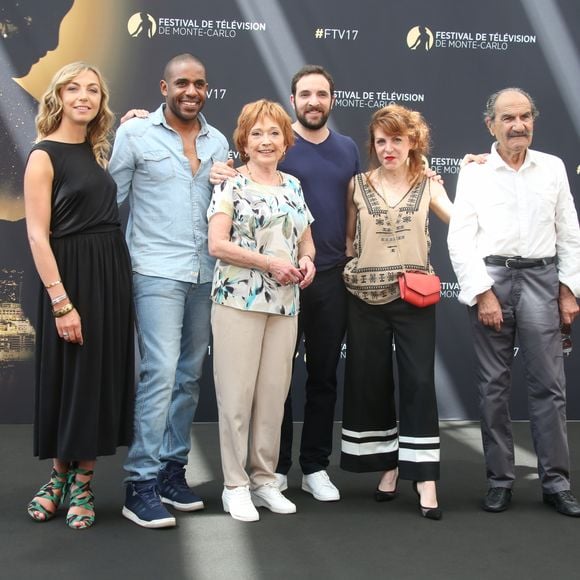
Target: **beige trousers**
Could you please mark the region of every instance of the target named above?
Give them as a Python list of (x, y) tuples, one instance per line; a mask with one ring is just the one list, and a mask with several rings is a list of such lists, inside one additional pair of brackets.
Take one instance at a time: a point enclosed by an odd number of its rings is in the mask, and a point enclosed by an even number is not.
[(283, 417), (285, 400), (289, 390), (297, 329), (297, 316), (286, 316), (239, 310), (235, 308), (214, 304), (212, 308), (214, 379), (218, 406), (220, 447), (225, 486), (240, 486), (249, 485), (254, 488), (275, 480), (274, 472), (278, 459), (280, 443), (280, 430)]

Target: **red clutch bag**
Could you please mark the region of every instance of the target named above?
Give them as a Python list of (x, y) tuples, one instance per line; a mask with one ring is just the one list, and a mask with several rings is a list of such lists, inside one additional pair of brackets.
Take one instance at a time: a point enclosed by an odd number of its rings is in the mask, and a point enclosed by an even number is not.
[(398, 279), (401, 299), (417, 307), (426, 307), (436, 303), (440, 300), (440, 292), (441, 286), (439, 276), (432, 274), (427, 274), (420, 272), (404, 272), (400, 274)]

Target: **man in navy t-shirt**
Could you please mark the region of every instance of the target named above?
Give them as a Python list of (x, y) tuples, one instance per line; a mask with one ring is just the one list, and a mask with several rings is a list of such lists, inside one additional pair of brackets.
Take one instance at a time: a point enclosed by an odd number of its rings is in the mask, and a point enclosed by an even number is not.
[[(332, 448), (333, 425), (337, 386), (336, 372), (346, 327), (346, 293), (342, 273), (345, 262), (346, 218), (346, 195), (349, 182), (360, 169), (358, 148), (352, 139), (330, 130), (326, 124), (334, 102), (334, 82), (329, 73), (320, 66), (306, 65), (293, 76), (291, 87), (291, 100), (297, 119), (292, 125), (296, 135), (296, 142), (278, 168), (295, 176), (300, 180), (307, 204), (315, 219), (312, 230), (316, 251), (315, 263), (317, 274), (311, 286), (301, 292), (299, 322), (299, 340), (304, 336), (307, 372), (304, 417), (299, 460), (303, 473), (302, 488), (321, 501), (335, 501), (340, 499), (339, 491), (331, 482), (326, 472)], [(292, 436), (292, 405), (290, 394), (286, 402), (277, 475), (282, 490), (287, 487), (287, 474), (291, 466)]]

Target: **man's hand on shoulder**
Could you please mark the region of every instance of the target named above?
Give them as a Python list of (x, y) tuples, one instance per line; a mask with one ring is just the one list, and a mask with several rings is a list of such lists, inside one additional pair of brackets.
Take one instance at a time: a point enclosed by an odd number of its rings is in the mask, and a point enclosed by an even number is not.
[(490, 289), (477, 296), (478, 320), (484, 325), (490, 327), (499, 332), (503, 321), (503, 317), (500, 303), (492, 289)]
[(474, 154), (468, 153), (463, 158), (460, 164), (460, 167), (463, 167), (471, 163), (473, 163), (481, 165), (486, 163), (489, 153), (478, 154)]
[(127, 121), (135, 117), (140, 118), (147, 118), (150, 114), (148, 110), (142, 109), (131, 109), (126, 112), (120, 120), (120, 125)]
[(426, 165), (424, 170), (424, 174), (426, 178), (427, 178), (433, 182), (443, 185), (444, 181), (441, 175), (439, 174), (434, 170)]
[(233, 159), (229, 159), (226, 163), (217, 161), (213, 163), (210, 172), (209, 180), (212, 185), (219, 185), (227, 179), (235, 176), (237, 172), (233, 167), (234, 163)]

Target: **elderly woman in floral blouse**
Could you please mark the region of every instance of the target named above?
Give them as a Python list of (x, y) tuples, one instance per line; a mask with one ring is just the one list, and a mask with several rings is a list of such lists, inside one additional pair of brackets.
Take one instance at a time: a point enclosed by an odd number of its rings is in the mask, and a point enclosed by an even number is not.
[(216, 186), (208, 212), (210, 253), (218, 258), (212, 288), (212, 326), (214, 341), (214, 379), (218, 401), (221, 456), (224, 475), (223, 507), (237, 520), (256, 521), (259, 517), (256, 507), (263, 506), (277, 513), (294, 513), (297, 507), (282, 495), (275, 483), (274, 471), (277, 463), (284, 404), (290, 384), (299, 305), (299, 289), (307, 287), (315, 275), (313, 243), (310, 228), (313, 219), (305, 203), (299, 180), (277, 170), (277, 165), (294, 141), (290, 118), (279, 104), (262, 100), (244, 106), (238, 120), (233, 140), (243, 162), (237, 175)]

